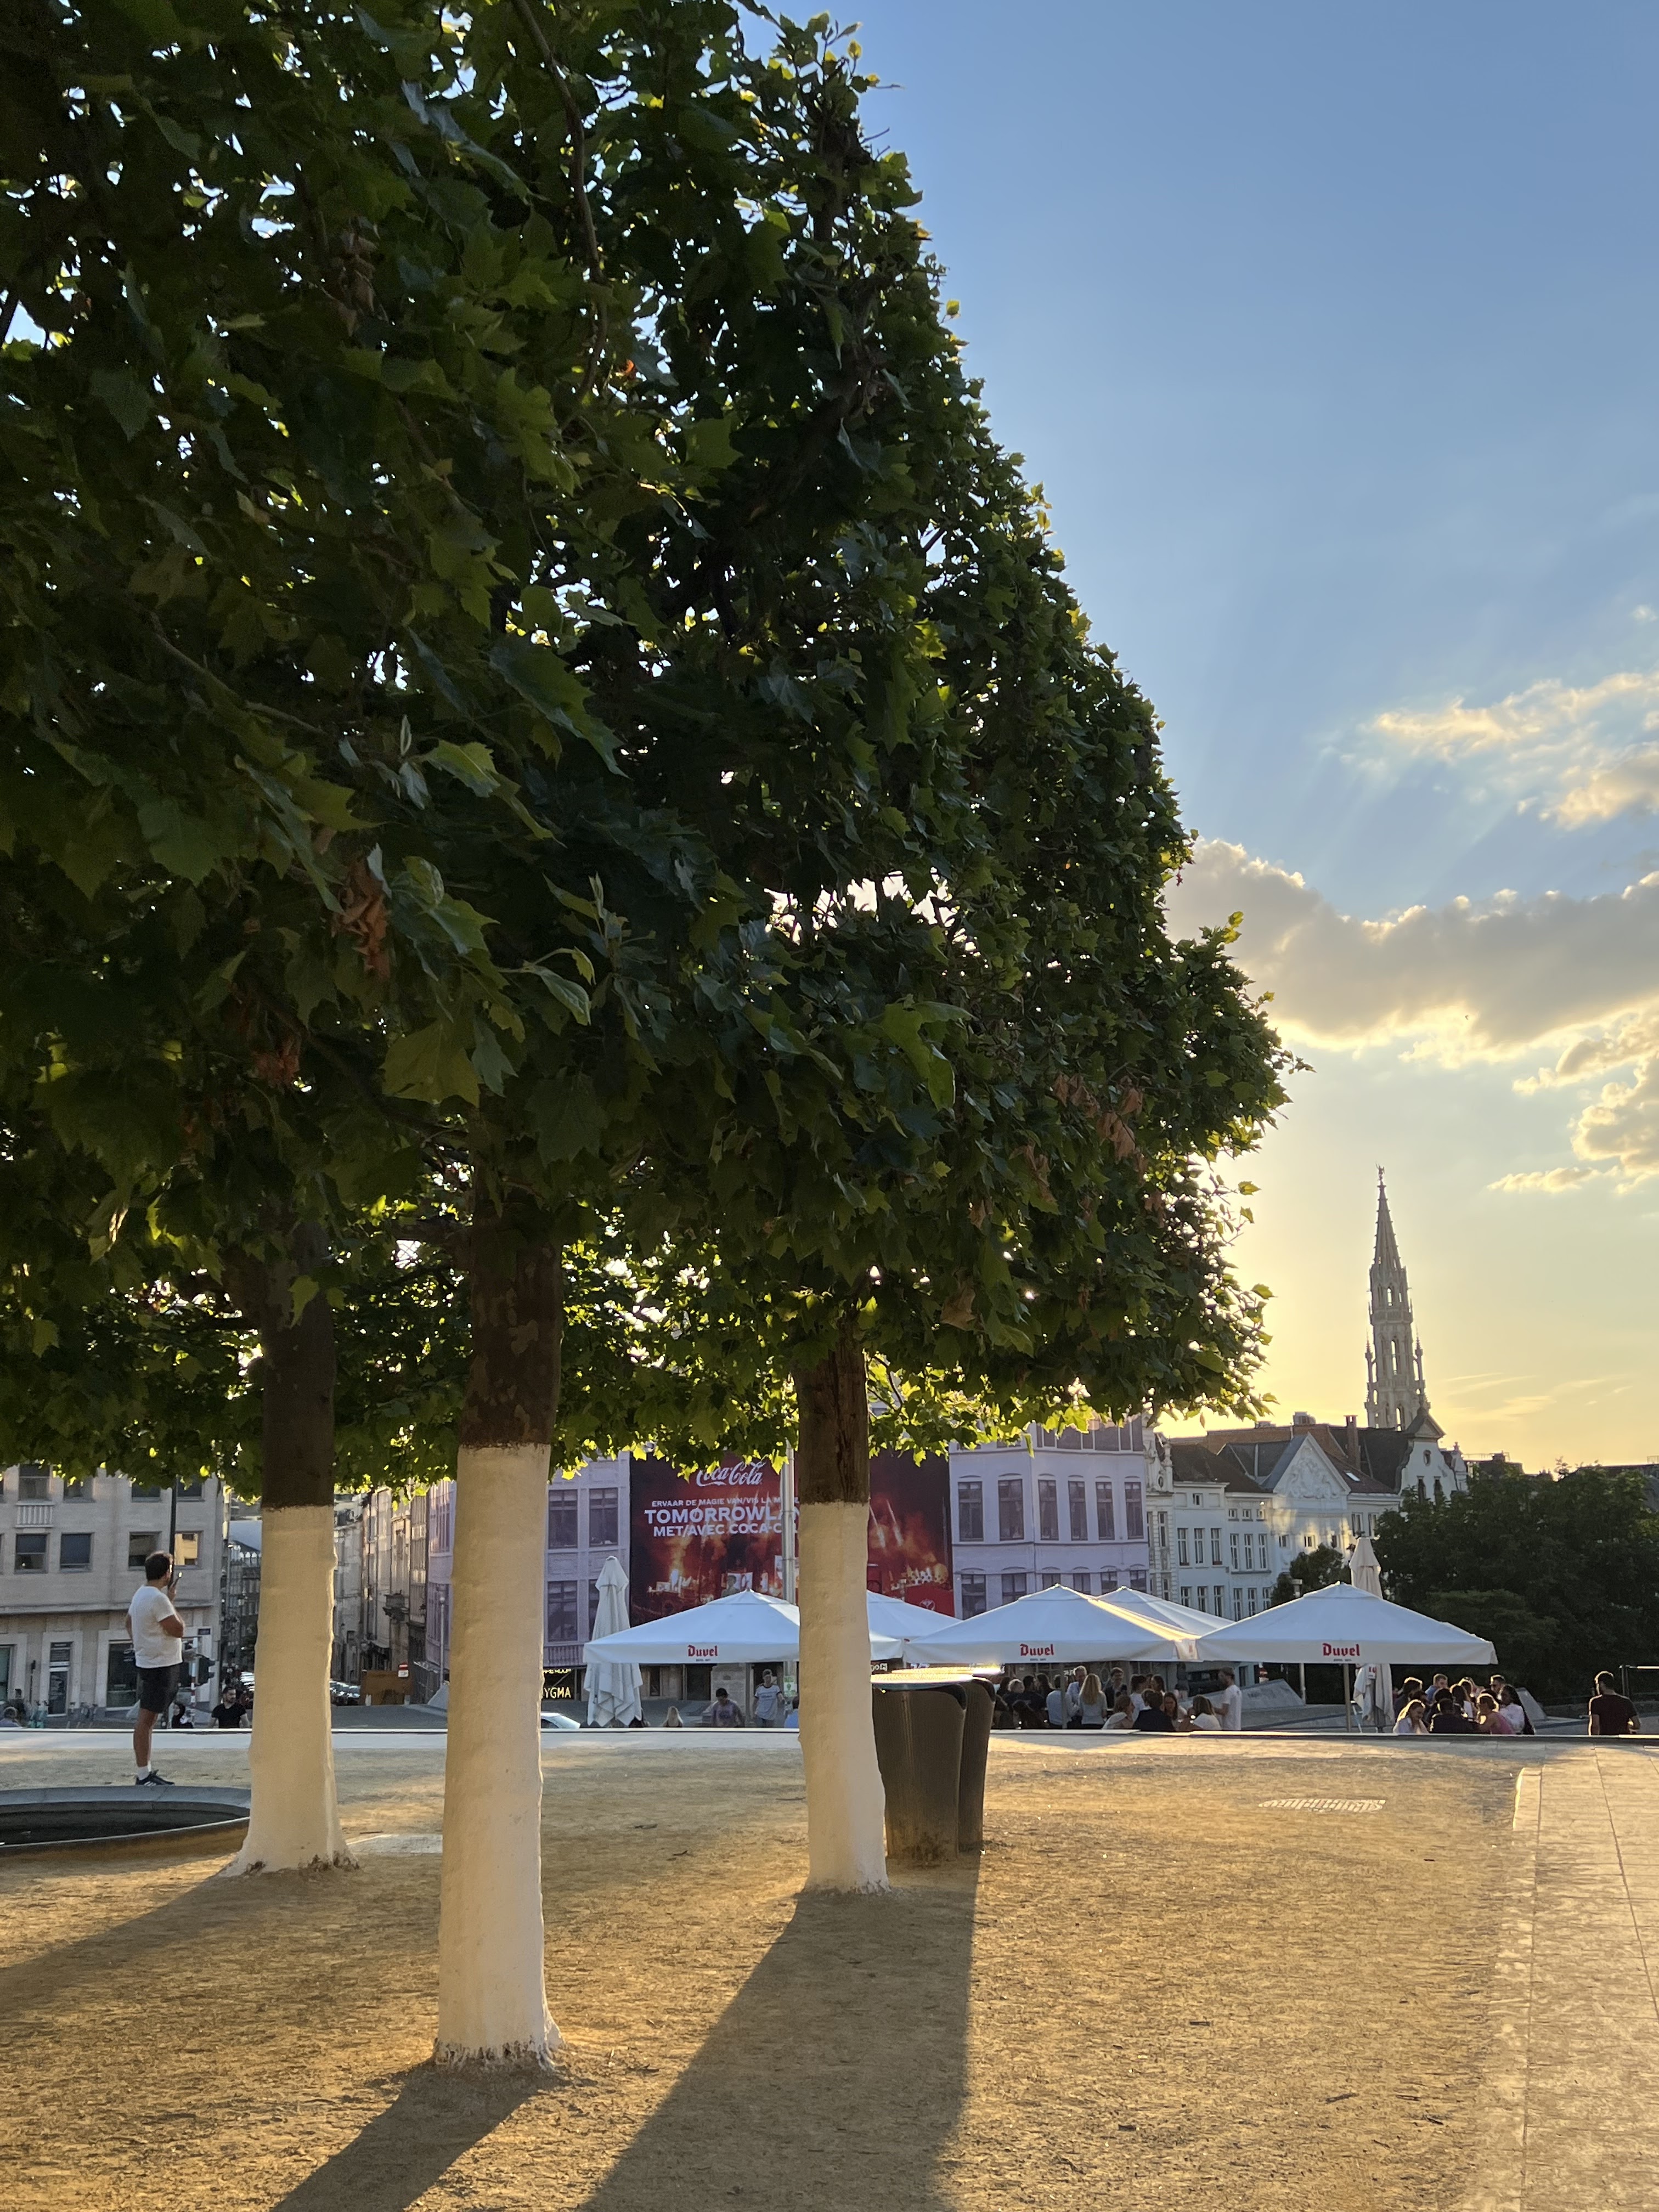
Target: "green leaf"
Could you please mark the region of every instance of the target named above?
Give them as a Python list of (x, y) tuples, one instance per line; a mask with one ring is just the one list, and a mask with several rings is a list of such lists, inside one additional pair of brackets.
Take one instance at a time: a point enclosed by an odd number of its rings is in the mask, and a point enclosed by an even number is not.
[(382, 1085), (389, 1096), (418, 1099), (439, 1106), (457, 1097), (471, 1106), (478, 1103), (479, 1088), (477, 1075), (468, 1055), (447, 1023), (439, 1019), (416, 1031), (394, 1039), (386, 1052), (382, 1070)]
[(152, 387), (129, 368), (94, 370), (90, 380), (93, 387), (131, 441), (152, 419), (155, 411), (155, 396)]

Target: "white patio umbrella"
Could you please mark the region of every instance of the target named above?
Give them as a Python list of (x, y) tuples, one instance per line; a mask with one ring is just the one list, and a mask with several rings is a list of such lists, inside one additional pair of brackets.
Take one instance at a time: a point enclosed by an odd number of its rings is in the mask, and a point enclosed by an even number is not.
[(867, 1614), (872, 1634), (896, 1638), (908, 1646), (913, 1641), (925, 1640), (952, 1618), (890, 1595), (872, 1592), (866, 1595)]
[(1271, 1608), (1249, 1620), (1220, 1626), (1197, 1640), (1200, 1661), (1364, 1665), (1417, 1662), (1444, 1667), (1492, 1664), (1495, 1656), (1491, 1644), (1449, 1624), (1418, 1613), (1347, 1583), (1337, 1583)]
[[(640, 1664), (744, 1664), (799, 1657), (799, 1613), (795, 1607), (750, 1589), (592, 1640), (585, 1647), (586, 1661), (617, 1659)], [(871, 1658), (888, 1660), (900, 1656), (903, 1647), (896, 1637), (871, 1633)]]
[[(639, 1664), (631, 1661), (608, 1657), (589, 1662), (586, 1668), (587, 1716), (589, 1726), (628, 1725), (642, 1717), (641, 1697), (641, 1678)], [(617, 1558), (608, 1558), (598, 1578), (599, 1602), (595, 1622), (595, 1639), (628, 1630), (627, 1577)]]
[(1200, 1646), (1197, 1639), (1119, 1611), (1111, 1602), (1059, 1585), (1025, 1595), (969, 1620), (945, 1620), (930, 1634), (910, 1641), (910, 1656), (922, 1663), (1006, 1664), (1148, 1659), (1192, 1660)]
[(1103, 1601), (1113, 1608), (1182, 1636), (1203, 1636), (1222, 1625), (1221, 1616), (1164, 1600), (1148, 1592), (1120, 1587), (1103, 1595)]

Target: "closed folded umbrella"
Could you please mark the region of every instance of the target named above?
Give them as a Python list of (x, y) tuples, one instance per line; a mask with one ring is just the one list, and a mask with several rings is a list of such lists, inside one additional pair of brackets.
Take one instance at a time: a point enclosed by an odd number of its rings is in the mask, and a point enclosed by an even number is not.
[[(590, 1726), (629, 1725), (642, 1717), (641, 1668), (635, 1661), (606, 1657), (589, 1662), (586, 1668), (587, 1719)], [(617, 1559), (608, 1558), (598, 1578), (599, 1603), (595, 1620), (595, 1639), (623, 1632), (628, 1628), (627, 1579)]]

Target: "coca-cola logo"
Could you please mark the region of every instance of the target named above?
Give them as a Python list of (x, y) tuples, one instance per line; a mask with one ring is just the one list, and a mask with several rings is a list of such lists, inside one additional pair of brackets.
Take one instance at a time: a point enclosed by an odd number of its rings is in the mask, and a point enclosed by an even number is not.
[(1055, 1647), (1053, 1642), (1043, 1644), (1032, 1644), (1022, 1642), (1019, 1650), (1020, 1658), (1054, 1657)]
[(718, 1644), (703, 1647), (688, 1644), (687, 1651), (688, 1662), (714, 1661), (718, 1659)]
[(736, 1485), (758, 1486), (775, 1476), (775, 1471), (771, 1462), (764, 1461), (747, 1461), (697, 1472), (691, 1479), (696, 1486), (721, 1488)]
[(1324, 1642), (1322, 1646), (1324, 1658), (1330, 1660), (1358, 1662), (1360, 1658), (1360, 1649), (1358, 1644), (1342, 1644)]

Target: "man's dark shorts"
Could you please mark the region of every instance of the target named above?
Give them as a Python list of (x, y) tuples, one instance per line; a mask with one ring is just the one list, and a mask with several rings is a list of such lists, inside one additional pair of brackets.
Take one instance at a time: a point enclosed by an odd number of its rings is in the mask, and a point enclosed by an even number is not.
[(166, 1712), (169, 1708), (180, 1678), (180, 1664), (169, 1666), (138, 1668), (139, 1706), (142, 1711), (157, 1715)]

